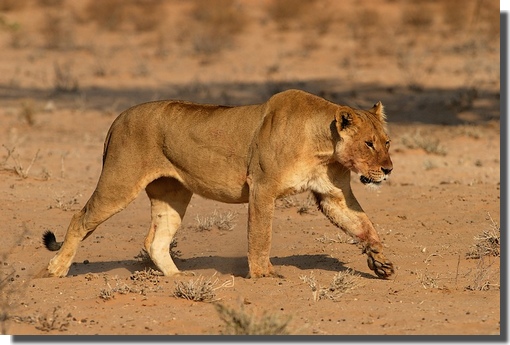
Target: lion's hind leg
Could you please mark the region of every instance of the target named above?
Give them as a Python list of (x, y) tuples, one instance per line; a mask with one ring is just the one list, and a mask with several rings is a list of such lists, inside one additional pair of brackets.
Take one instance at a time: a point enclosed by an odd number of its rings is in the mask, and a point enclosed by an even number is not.
[(61, 277), (66, 275), (79, 246), (80, 242), (92, 234), (92, 233), (98, 226), (109, 218), (123, 209), (132, 201), (136, 198), (142, 188), (150, 181), (150, 177), (142, 173), (141, 170), (131, 172), (124, 170), (120, 172), (105, 166), (101, 175), (95, 191), (82, 209), (72, 217), (66, 233), (65, 238), (61, 245), (53, 238), (49, 235), (45, 235), (43, 239), (50, 246), (50, 250), (59, 250), (56, 254), (50, 261), (47, 269), (42, 271), (38, 276)]
[(151, 203), (151, 225), (147, 236), (145, 240), (144, 246), (155, 265), (160, 269), (165, 276), (171, 276), (180, 273), (170, 255), (170, 246), (175, 234), (181, 223), (186, 211), (188, 205), (191, 199), (192, 193), (184, 187), (181, 183), (174, 179), (163, 177), (152, 182), (146, 187), (146, 191)]

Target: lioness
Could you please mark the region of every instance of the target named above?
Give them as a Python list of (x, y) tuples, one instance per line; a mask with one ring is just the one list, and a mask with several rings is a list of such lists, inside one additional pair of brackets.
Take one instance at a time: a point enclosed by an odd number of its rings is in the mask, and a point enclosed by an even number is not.
[(103, 222), (126, 207), (144, 188), (150, 200), (152, 221), (144, 246), (156, 266), (168, 277), (180, 273), (169, 253), (170, 243), (183, 218), (193, 193), (225, 203), (248, 203), (248, 249), (249, 277), (275, 276), (275, 271), (270, 261), (270, 252), (275, 198), (311, 190), (319, 208), (333, 224), (360, 241), (368, 258), (368, 265), (379, 277), (386, 278), (394, 273), (393, 264), (382, 254), (383, 246), (375, 229), (353, 195), (350, 184), (350, 171), (358, 173), (363, 184), (379, 184), (392, 172), (392, 162), (388, 153), (390, 141), (386, 131), (385, 113), (380, 102), (367, 111), (335, 104), (317, 96), (298, 90), (289, 90), (276, 94), (263, 104), (231, 107), (214, 105), (203, 105), (180, 101), (158, 101), (141, 104), (124, 111), (113, 123), (105, 139), (102, 172), (95, 190), (83, 209), (73, 216), (63, 242), (57, 242), (52, 232), (46, 232), (43, 237), (46, 248), (59, 252), (51, 259), (42, 276), (66, 276), (80, 242), (89, 236)]

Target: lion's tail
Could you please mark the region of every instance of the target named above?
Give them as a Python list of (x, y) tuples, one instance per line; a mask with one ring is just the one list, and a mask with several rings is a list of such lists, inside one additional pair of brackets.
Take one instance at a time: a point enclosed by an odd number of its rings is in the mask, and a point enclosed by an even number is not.
[(43, 243), (46, 248), (51, 251), (58, 251), (61, 247), (63, 243), (64, 242), (57, 242), (54, 233), (48, 230), (43, 235)]
[(113, 125), (109, 130), (106, 137), (104, 142), (103, 157), (102, 162), (103, 166), (104, 166), (106, 158), (109, 145), (111, 136), (112, 129)]

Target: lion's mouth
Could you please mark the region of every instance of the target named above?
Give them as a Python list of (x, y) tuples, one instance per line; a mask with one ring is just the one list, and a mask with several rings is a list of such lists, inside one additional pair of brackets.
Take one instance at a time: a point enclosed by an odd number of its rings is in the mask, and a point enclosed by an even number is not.
[(361, 184), (362, 183), (366, 185), (367, 184), (379, 184), (383, 181), (377, 181), (372, 179), (372, 178), (362, 175), (360, 177)]

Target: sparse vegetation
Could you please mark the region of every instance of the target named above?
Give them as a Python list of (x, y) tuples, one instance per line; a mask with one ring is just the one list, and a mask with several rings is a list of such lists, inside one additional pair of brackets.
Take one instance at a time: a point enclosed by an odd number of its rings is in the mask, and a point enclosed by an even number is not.
[(470, 251), (465, 255), (469, 259), (474, 259), (478, 260), (473, 283), (467, 286), (466, 289), (471, 290), (483, 291), (488, 290), (492, 285), (499, 288), (500, 284), (494, 284), (490, 282), (492, 273), (491, 268), (495, 261), (494, 257), (500, 257), (500, 228), (490, 215), (488, 213), (488, 217), (491, 223), (489, 229), (483, 230), (482, 234), (475, 237), (475, 243)]
[(57, 208), (63, 211), (67, 211), (74, 210), (76, 209), (76, 205), (79, 205), (79, 198), (82, 196), (79, 193), (71, 197), (67, 197), (63, 194), (56, 197), (55, 200), (56, 204), (54, 205), (56, 206), (50, 205), (49, 209)]
[(79, 83), (77, 78), (72, 70), (72, 63), (68, 62), (61, 64), (55, 61), (54, 66), (54, 89), (56, 92), (71, 93), (79, 91)]
[(235, 221), (237, 217), (236, 213), (230, 212), (219, 213), (216, 209), (211, 215), (202, 217), (197, 215), (196, 219), (197, 225), (192, 228), (198, 231), (209, 231), (215, 228), (222, 231), (231, 231), (235, 227), (236, 223)]
[(157, 290), (160, 288), (158, 285), (161, 274), (157, 271), (151, 268), (149, 268), (143, 271), (135, 271), (129, 278), (134, 284), (129, 285), (116, 276), (114, 278), (115, 286), (111, 286), (108, 275), (104, 275), (105, 283), (107, 287), (100, 290), (99, 297), (105, 300), (109, 300), (114, 298), (116, 294), (126, 294), (131, 293), (143, 295), (145, 296), (148, 292)]
[(208, 62), (210, 58), (224, 50), (233, 46), (236, 36), (243, 31), (245, 24), (245, 17), (242, 8), (236, 5), (235, 1), (231, 0), (193, 0), (193, 5), (190, 13), (191, 21), (186, 18), (186, 25), (181, 26), (186, 29), (179, 32), (179, 41), (183, 43), (190, 43), (191, 52), (200, 56), (204, 62)]
[(277, 1), (269, 1), (266, 7), (266, 11), (268, 15), (272, 20), (276, 22), (279, 29), (282, 30), (286, 30), (290, 29), (293, 24), (302, 22), (302, 18), (309, 15), (311, 7), (314, 6), (315, 0), (281, 0)]
[(9, 303), (9, 297), (14, 291), (9, 284), (12, 280), (15, 274), (15, 270), (12, 269), (5, 260), (7, 259), (8, 253), (3, 251), (1, 255), (0, 268), (0, 308), (0, 334), (8, 334), (6, 322), (11, 316), (11, 307)]
[(72, 315), (68, 313), (65, 317), (61, 312), (61, 308), (62, 307), (58, 306), (53, 309), (52, 314), (48, 313), (43, 315), (38, 316), (36, 320), (37, 320), (35, 327), (37, 329), (45, 332), (49, 332), (54, 330), (61, 331), (66, 331), (69, 325)]
[(500, 228), (490, 215), (488, 213), (488, 217), (491, 223), (489, 228), (484, 230), (481, 234), (474, 237), (475, 243), (472, 249), (465, 255), (469, 259), (479, 259), (486, 256), (500, 257)]
[[(55, 306), (51, 312), (47, 312), (44, 314), (37, 313), (36, 316), (10, 316), (9, 319), (19, 323), (24, 323), (34, 325), (36, 329), (45, 332), (57, 331), (62, 332), (67, 331), (71, 321), (74, 319), (71, 313), (65, 314), (60, 306)], [(2, 324), (4, 324), (4, 320), (2, 320)], [(5, 332), (1, 334), (6, 334)]]
[(428, 171), (428, 170), (432, 170), (438, 168), (437, 163), (436, 163), (433, 161), (429, 160), (425, 160), (423, 164), (424, 164), (424, 169)]
[(219, 284), (219, 279), (213, 274), (210, 278), (206, 279), (202, 276), (188, 281), (181, 281), (175, 282), (176, 286), (173, 294), (175, 297), (200, 302), (214, 302), (219, 300), (216, 296), (216, 290), (227, 287), (234, 287), (234, 279), (232, 275), (232, 280), (228, 280), (221, 284)]
[(233, 335), (285, 335), (289, 334), (287, 328), (292, 317), (284, 317), (277, 314), (264, 312), (260, 317), (258, 317), (245, 311), (242, 304), (240, 310), (236, 310), (219, 303), (215, 303), (215, 307), (221, 319), (225, 324), (225, 329), (222, 334)]
[(406, 3), (403, 10), (401, 19), (405, 27), (409, 27), (418, 30), (422, 30), (428, 27), (433, 24), (434, 17), (435, 15), (433, 11), (431, 11), (426, 2), (416, 2), (418, 3), (408, 4)]
[(3, 146), (8, 152), (8, 154), (5, 160), (4, 164), (4, 166), (10, 157), (14, 162), (14, 167), (12, 168), (16, 173), (18, 176), (24, 179), (28, 178), (28, 174), (34, 163), (37, 159), (39, 155), (40, 150), (37, 150), (36, 154), (35, 155), (26, 169), (25, 169), (19, 160), (19, 155), (15, 154), (15, 147), (11, 149), (4, 145)]
[(72, 26), (73, 22), (70, 18), (71, 16), (60, 8), (46, 11), (46, 14), (44, 24), (41, 29), (41, 33), (45, 40), (45, 47), (48, 49), (71, 49), (75, 47), (74, 38), (74, 30)]
[(445, 286), (439, 283), (440, 278), (438, 273), (434, 276), (431, 275), (427, 272), (416, 272), (417, 276), (420, 283), (424, 289), (443, 289), (446, 287)]
[(15, 11), (24, 8), (27, 3), (25, 1), (13, 0), (0, 0), (0, 11), (5, 12)]
[(101, 1), (89, 1), (85, 9), (85, 21), (95, 21), (99, 27), (111, 31), (117, 31), (127, 26), (131, 25), (134, 30), (139, 31), (151, 31), (157, 29), (165, 17), (164, 7), (162, 6), (164, 2), (160, 0), (146, 0), (142, 1), (130, 0), (126, 1), (122, 0), (105, 0)]
[(300, 279), (305, 283), (309, 285), (312, 291), (314, 301), (318, 301), (324, 299), (329, 299), (336, 302), (340, 300), (343, 295), (361, 286), (360, 275), (356, 273), (351, 269), (347, 269), (347, 270), (339, 272), (334, 276), (329, 286), (323, 287), (318, 284), (313, 272), (308, 276), (301, 276)]
[(330, 237), (326, 234), (314, 239), (317, 241), (324, 244), (335, 243), (342, 243), (355, 244), (359, 241), (343, 233), (337, 233), (335, 237), (333, 238)]
[(401, 137), (401, 141), (403, 145), (410, 149), (421, 149), (428, 153), (444, 156), (447, 154), (446, 148), (441, 144), (439, 139), (431, 136), (423, 135), (420, 130), (416, 130), (415, 133), (406, 135)]
[(20, 117), (30, 126), (36, 125), (35, 124), (35, 114), (36, 112), (35, 107), (32, 101), (23, 101), (21, 104)]
[(310, 213), (316, 209), (316, 203), (312, 195), (310, 193), (305, 200), (301, 201), (294, 196), (286, 196), (276, 200), (276, 208), (288, 208), (297, 207), (297, 213), (301, 214), (301, 215)]

